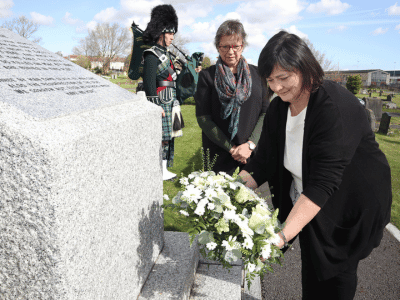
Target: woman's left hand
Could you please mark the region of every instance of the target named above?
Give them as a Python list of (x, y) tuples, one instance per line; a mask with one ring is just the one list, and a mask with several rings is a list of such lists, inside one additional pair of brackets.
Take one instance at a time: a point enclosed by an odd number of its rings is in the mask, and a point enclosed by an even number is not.
[(248, 158), (251, 156), (252, 150), (251, 151), (247, 142), (236, 147), (235, 151), (233, 152), (232, 157), (237, 161), (239, 161), (245, 164), (246, 163)]

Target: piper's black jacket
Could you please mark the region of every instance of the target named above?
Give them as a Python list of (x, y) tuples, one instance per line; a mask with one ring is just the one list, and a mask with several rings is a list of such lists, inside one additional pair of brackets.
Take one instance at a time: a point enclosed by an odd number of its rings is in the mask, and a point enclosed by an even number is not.
[[(385, 225), (389, 222), (392, 198), (390, 169), (385, 156), (380, 150), (367, 120), (365, 110), (353, 94), (332, 81), (325, 81), (316, 92), (311, 94), (305, 118), (302, 163), (303, 194), (320, 207), (320, 211), (315, 217), (302, 231), (300, 235), (306, 236), (310, 244), (310, 250), (314, 268), (319, 280), (326, 280), (345, 270), (351, 262), (364, 258), (380, 243)], [(293, 206), (289, 194), (292, 176), (283, 166), (288, 104), (277, 97), (271, 102), (266, 115), (257, 153), (244, 169), (250, 172), (259, 185), (267, 181), (273, 186), (273, 205), (279, 209), (279, 220), (284, 222)]]

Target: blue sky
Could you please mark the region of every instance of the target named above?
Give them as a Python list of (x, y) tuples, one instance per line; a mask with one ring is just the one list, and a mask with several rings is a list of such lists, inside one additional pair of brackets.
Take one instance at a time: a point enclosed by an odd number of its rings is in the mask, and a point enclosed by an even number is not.
[(218, 55), (212, 41), (216, 30), (223, 21), (230, 18), (241, 20), (248, 35), (249, 46), (245, 49), (243, 54), (250, 63), (257, 64), (259, 53), (270, 37), (280, 29), (285, 29), (302, 37), (307, 37), (319, 51), (326, 53), (326, 57), (342, 70), (367, 69), (400, 70), (400, 1), (390, 0), (371, 1), (359, 0), (313, 0), (309, 1), (287, 0), (243, 1), (217, 0), (219, 1), (201, 0), (188, 1), (184, 0), (163, 1), (158, 0), (33, 0), (0, 0), (0, 24), (22, 14), (42, 25), (36, 35), (42, 37), (41, 46), (53, 52), (62, 51), (65, 55), (72, 54), (72, 48), (77, 45), (79, 40), (87, 35), (88, 29), (92, 28), (99, 22), (117, 22), (123, 26), (129, 27), (133, 19), (143, 30), (149, 20), (151, 8), (160, 4), (172, 4), (177, 11), (179, 22), (179, 33), (191, 41), (186, 47), (192, 52), (201, 51), (214, 58)]

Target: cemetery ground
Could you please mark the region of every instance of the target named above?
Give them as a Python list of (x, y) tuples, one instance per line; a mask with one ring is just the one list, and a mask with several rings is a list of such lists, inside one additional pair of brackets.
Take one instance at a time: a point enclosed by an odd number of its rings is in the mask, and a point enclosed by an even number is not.
[[(183, 132), (183, 136), (175, 139), (175, 149), (174, 166), (168, 169), (179, 176), (173, 181), (164, 181), (163, 188), (164, 194), (168, 195), (170, 200), (164, 200), (164, 204), (168, 204), (172, 202), (172, 198), (177, 194), (181, 187), (179, 180), (182, 176), (186, 176), (193, 171), (202, 169), (201, 140), (201, 130), (198, 125), (195, 115), (195, 107), (193, 99), (189, 97), (181, 107), (185, 125)], [(392, 176), (392, 188), (393, 198), (391, 218), (391, 223), (400, 229), (400, 157), (399, 153), (400, 139), (400, 129), (394, 128), (390, 128), (388, 136), (376, 133), (376, 139), (380, 146), (380, 148), (385, 154), (390, 164)], [(172, 212), (168, 209), (164, 209), (164, 227), (166, 231), (178, 231), (185, 232), (189, 229), (184, 216)], [(400, 126), (400, 96), (398, 93), (391, 101), (397, 104), (398, 109), (392, 110), (383, 108), (382, 111), (392, 113), (391, 125)], [(134, 91), (137, 85), (137, 81), (133, 81), (126, 77), (121, 76), (116, 79), (110, 79), (110, 81), (119, 85), (124, 88)], [(384, 92), (381, 97), (376, 93), (372, 93), (372, 97), (379, 97), (386, 100), (388, 92)], [(360, 99), (366, 95), (357, 94), (356, 96)]]

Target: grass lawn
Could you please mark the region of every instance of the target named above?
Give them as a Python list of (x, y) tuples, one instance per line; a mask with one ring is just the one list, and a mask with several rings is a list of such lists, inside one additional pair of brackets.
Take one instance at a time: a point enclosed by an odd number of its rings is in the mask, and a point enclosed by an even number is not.
[(109, 79), (109, 81), (118, 85), (124, 88), (129, 89), (135, 89), (138, 81), (134, 81), (130, 79), (126, 76), (122, 76), (122, 75), (115, 79)]
[(392, 134), (390, 136), (386, 136), (381, 134), (376, 134), (376, 139), (380, 146), (380, 148), (385, 154), (388, 160), (389, 164), (391, 168), (392, 186), (393, 202), (392, 204), (391, 221), (396, 227), (400, 229), (400, 149), (400, 130), (394, 129)]

